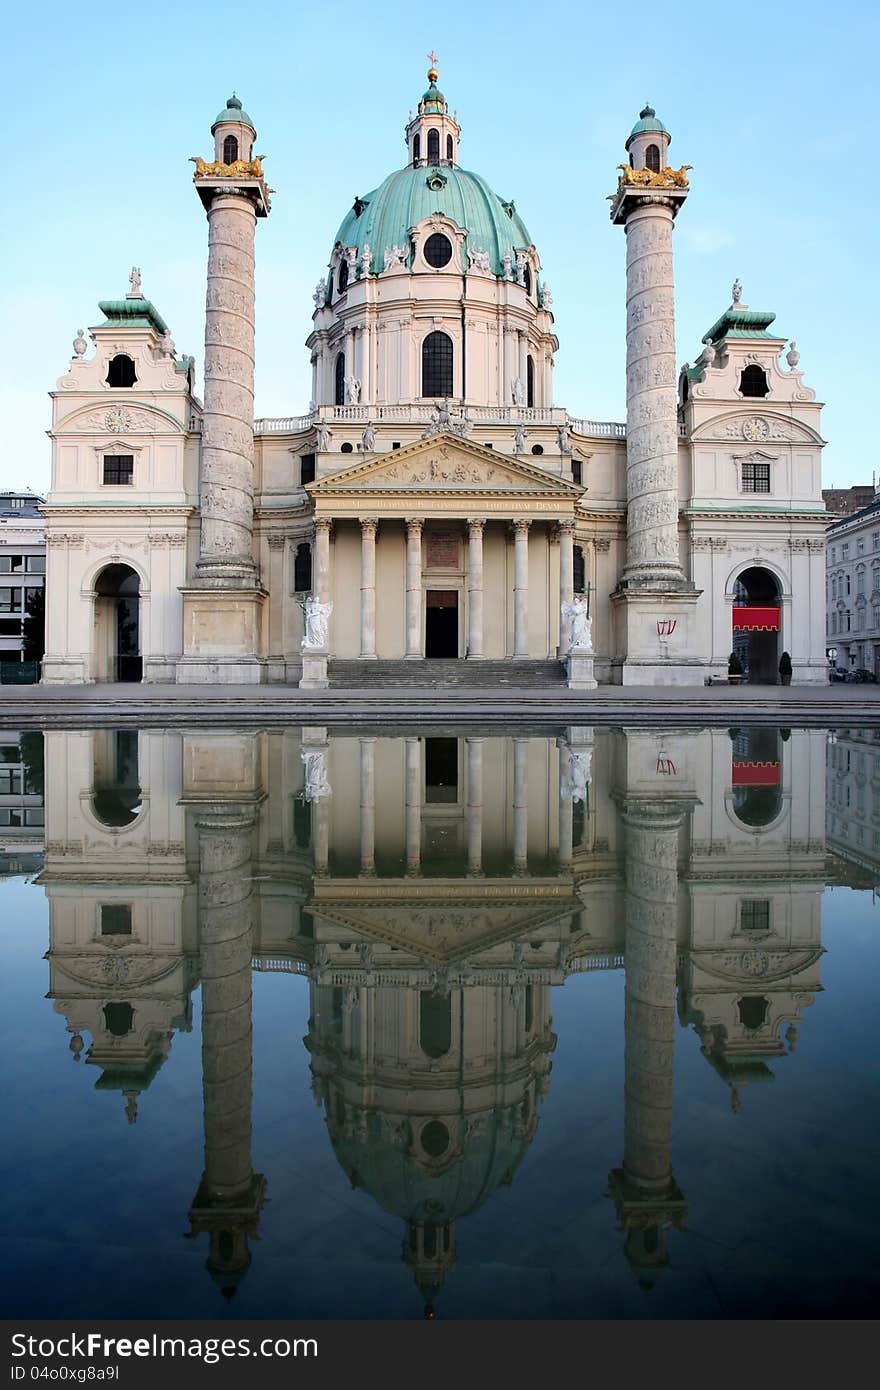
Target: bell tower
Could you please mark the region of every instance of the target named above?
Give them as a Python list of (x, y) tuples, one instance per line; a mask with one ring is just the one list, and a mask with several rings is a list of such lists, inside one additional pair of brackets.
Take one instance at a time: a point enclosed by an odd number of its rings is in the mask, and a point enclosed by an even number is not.
[(200, 519), (199, 555), (192, 580), (184, 588), (184, 654), (178, 666), (179, 683), (259, 683), (265, 674), (261, 650), (262, 607), (266, 597), (253, 556), (254, 467), (253, 416), (254, 351), (254, 259), (256, 219), (267, 217), (271, 206), (260, 157), (252, 155), (256, 129), (234, 94), (212, 124), (215, 158), (211, 163), (195, 156), (194, 185), (209, 220), (205, 344), (205, 393), (199, 487)]

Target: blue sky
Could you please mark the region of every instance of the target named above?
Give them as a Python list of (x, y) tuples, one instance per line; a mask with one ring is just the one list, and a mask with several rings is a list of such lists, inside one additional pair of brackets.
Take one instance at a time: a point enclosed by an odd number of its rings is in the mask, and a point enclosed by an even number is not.
[(426, 53), (437, 50), (441, 87), (462, 121), (461, 163), (479, 172), (523, 214), (551, 285), (560, 347), (555, 378), (556, 401), (580, 417), (624, 419), (624, 236), (609, 223), (607, 208), (627, 133), (648, 99), (673, 135), (671, 161), (693, 165), (691, 195), (676, 225), (677, 357), (693, 362), (705, 331), (730, 301), (730, 283), (739, 275), (747, 304), (776, 311), (779, 334), (797, 339), (806, 380), (824, 401), (825, 483), (867, 482), (880, 464), (867, 409), (876, 396), (873, 340), (878, 320), (877, 58), (880, 23), (875, 5), (765, 2), (762, 6), (631, 3), (619, 9), (558, 0), (542, 8), (512, 0), (449, 8), (353, 4), (174, 3), (156, 0), (148, 7), (16, 6), (6, 20), (5, 122), (8, 133), (2, 279), (4, 452), (0, 483), (46, 488), (49, 480), (49, 391), (66, 367), (76, 329), (98, 322), (97, 300), (124, 295), (131, 264), (142, 266), (145, 291), (171, 327), (179, 350), (195, 353), (201, 382), (206, 225), (192, 186), (191, 154), (210, 154), (210, 123), (234, 87), (253, 118), (275, 196), (272, 216), (258, 228), (256, 414), (294, 414), (308, 407), (311, 297), (346, 209), (404, 160), (403, 124), (425, 86)]

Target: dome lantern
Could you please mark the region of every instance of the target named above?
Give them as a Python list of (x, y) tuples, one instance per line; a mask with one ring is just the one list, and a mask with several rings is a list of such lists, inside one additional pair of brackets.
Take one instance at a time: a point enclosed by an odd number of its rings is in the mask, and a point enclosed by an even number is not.
[(672, 137), (657, 117), (655, 109), (646, 102), (624, 146), (629, 154), (630, 166), (635, 169), (647, 168), (656, 173), (668, 166), (668, 149)]
[(460, 129), (455, 115), (450, 116), (445, 96), (437, 87), (438, 76), (436, 55), (432, 52), (428, 56), (430, 65), (427, 74), (429, 86), (420, 99), (416, 116), (410, 118), (406, 128), (406, 137), (409, 164), (413, 167), (424, 167), (455, 166), (458, 162), (458, 148)]
[(251, 161), (253, 146), (256, 137), (256, 131), (250, 116), (243, 110), (241, 101), (234, 92), (227, 100), (225, 109), (219, 112), (212, 125), (211, 132), (215, 140), (215, 161), (229, 165), (241, 160)]

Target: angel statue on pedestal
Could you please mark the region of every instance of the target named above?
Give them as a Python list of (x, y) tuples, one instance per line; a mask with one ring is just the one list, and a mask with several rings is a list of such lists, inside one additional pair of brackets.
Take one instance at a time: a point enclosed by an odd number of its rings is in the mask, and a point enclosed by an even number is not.
[(332, 602), (323, 603), (314, 595), (307, 597), (303, 605), (305, 629), (301, 645), (302, 651), (325, 652), (328, 644), (328, 625), (333, 606)]

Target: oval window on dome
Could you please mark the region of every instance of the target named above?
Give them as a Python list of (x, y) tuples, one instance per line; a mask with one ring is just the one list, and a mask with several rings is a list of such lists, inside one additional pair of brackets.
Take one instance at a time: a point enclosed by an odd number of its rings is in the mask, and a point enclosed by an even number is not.
[(434, 233), (427, 240), (424, 247), (424, 257), (428, 264), (434, 268), (441, 268), (447, 265), (452, 257), (452, 245), (449, 239), (442, 233)]

